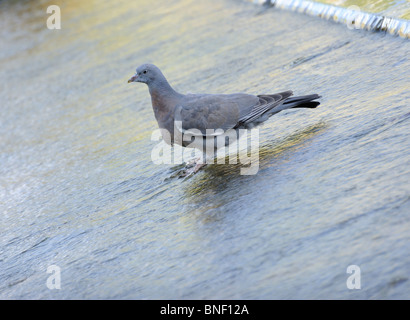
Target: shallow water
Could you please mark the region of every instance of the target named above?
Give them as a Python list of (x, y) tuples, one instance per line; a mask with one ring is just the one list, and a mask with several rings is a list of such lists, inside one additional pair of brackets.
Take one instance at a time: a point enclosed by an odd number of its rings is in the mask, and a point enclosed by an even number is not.
[(362, 11), (384, 15), (389, 17), (405, 19), (410, 20), (410, 4), (409, 0), (316, 0), (317, 2), (321, 2), (337, 6), (346, 7), (354, 6), (358, 7)]
[[(410, 185), (409, 41), (388, 35), (348, 29), (342, 25), (290, 12), (266, 9), (242, 1), (156, 1), (154, 7), (151, 1), (79, 1), (61, 2), (62, 30), (46, 29), (46, 7), (59, 1), (26, 1), (0, 2), (1, 39), (0, 176), (0, 299), (266, 299), (343, 298), (352, 299), (409, 298), (410, 286)], [(231, 93), (235, 92), (270, 93), (291, 89), (298, 95), (318, 92), (323, 96), (321, 105), (316, 109), (286, 111), (274, 116), (260, 130), (260, 171), (254, 176), (239, 175), (239, 165), (210, 166), (188, 180), (172, 178), (176, 166), (152, 164), (150, 151), (157, 144), (149, 139), (157, 126), (145, 85), (126, 84), (136, 67), (143, 62), (153, 62), (161, 68), (175, 89), (181, 92)], [(361, 290), (349, 290), (346, 285), (348, 265), (358, 265), (361, 270)], [(61, 290), (49, 290), (46, 285), (50, 264), (61, 268)]]

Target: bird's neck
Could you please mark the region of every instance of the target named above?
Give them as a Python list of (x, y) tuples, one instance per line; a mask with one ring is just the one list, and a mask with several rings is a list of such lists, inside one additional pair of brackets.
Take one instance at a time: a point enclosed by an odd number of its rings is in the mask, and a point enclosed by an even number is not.
[(173, 112), (176, 105), (183, 95), (175, 91), (169, 84), (166, 80), (149, 86), (149, 90), (151, 97), (152, 105), (154, 110), (155, 116), (158, 121), (163, 121), (167, 118), (172, 117), (173, 119)]

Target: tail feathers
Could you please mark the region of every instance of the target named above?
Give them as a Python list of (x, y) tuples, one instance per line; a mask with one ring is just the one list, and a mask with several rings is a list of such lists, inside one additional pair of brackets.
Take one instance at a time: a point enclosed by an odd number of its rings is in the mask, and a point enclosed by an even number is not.
[(284, 109), (293, 108), (316, 108), (319, 104), (320, 106), (320, 102), (316, 101), (312, 101), (320, 98), (322, 97), (317, 94), (310, 94), (312, 95), (299, 96), (295, 97), (291, 97), (285, 100), (282, 106), (286, 108)]
[(320, 102), (316, 101), (310, 101), (312, 102), (307, 102), (299, 104), (296, 105), (291, 108), (316, 108), (319, 104), (320, 106)]
[(312, 95), (298, 96), (294, 97), (290, 97), (284, 100), (284, 102), (270, 110), (268, 113), (269, 116), (284, 110), (294, 108), (316, 108), (319, 104), (320, 106), (320, 102), (316, 101), (312, 101), (321, 97), (317, 94), (310, 94)]
[(315, 100), (321, 98), (321, 96), (317, 94), (309, 94), (311, 95), (298, 96), (294, 97), (290, 97), (287, 99), (286, 99), (285, 103), (289, 103), (298, 101), (309, 100)]
[[(243, 126), (248, 127), (252, 126), (257, 125), (265, 121), (271, 116), (279, 112), (287, 109), (296, 108), (316, 108), (321, 102), (313, 101), (322, 97), (317, 94), (314, 94), (302, 96), (291, 97), (292, 91), (287, 91), (278, 94), (270, 95), (258, 95), (259, 98), (265, 101), (265, 109), (259, 110), (252, 112), (241, 119), (235, 127), (235, 128)], [(272, 103), (268, 105), (271, 108), (266, 108), (266, 101), (271, 102), (280, 102), (275, 104)], [(275, 106), (271, 107), (272, 104)]]

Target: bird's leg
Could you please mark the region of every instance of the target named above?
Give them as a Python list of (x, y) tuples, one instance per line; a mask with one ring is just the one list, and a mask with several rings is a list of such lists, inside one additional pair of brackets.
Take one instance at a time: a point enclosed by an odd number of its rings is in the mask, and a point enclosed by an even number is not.
[(185, 172), (183, 176), (187, 177), (195, 174), (202, 168), (207, 165), (205, 164), (207, 163), (203, 163), (199, 161), (197, 162), (196, 162), (194, 166), (189, 167), (189, 169), (187, 166)]
[(202, 159), (199, 157), (195, 158), (194, 158), (188, 161), (186, 164), (185, 168), (190, 168), (194, 166), (196, 166), (196, 164)]
[(204, 163), (197, 162), (193, 170), (193, 173), (197, 173), (201, 168), (207, 165), (208, 164)]
[(205, 157), (207, 156), (203, 155), (203, 157), (200, 157), (194, 158), (188, 161), (185, 167), (185, 174), (182, 176), (190, 176), (196, 173), (202, 168), (206, 166)]

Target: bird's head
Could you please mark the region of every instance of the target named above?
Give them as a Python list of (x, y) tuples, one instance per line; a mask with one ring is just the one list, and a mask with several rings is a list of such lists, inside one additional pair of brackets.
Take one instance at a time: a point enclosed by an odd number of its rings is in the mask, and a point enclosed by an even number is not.
[(149, 85), (157, 79), (164, 77), (159, 69), (159, 68), (152, 64), (143, 64), (136, 69), (136, 71), (135, 75), (131, 77), (128, 81), (128, 83), (133, 82), (140, 82)]

